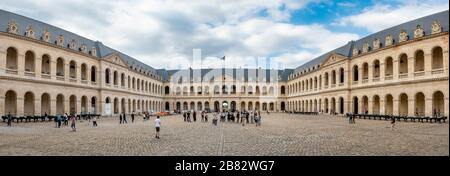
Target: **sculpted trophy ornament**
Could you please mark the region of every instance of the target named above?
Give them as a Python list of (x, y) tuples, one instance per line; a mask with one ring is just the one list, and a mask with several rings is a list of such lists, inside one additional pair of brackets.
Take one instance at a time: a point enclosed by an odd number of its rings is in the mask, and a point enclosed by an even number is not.
[(394, 42), (392, 35), (388, 34), (390, 35), (386, 36), (385, 41), (385, 46), (389, 46), (393, 44)]
[(363, 45), (362, 52), (365, 53), (369, 52), (369, 50), (370, 48), (368, 43), (364, 43)]
[(440, 23), (438, 22), (440, 21), (435, 20), (437, 21), (433, 21), (432, 26), (432, 34), (442, 33), (440, 32), (442, 32), (442, 28)]
[(354, 48), (352, 54), (353, 52), (353, 56), (355, 56), (359, 54), (359, 50), (356, 48)]
[(381, 44), (379, 39), (377, 37), (375, 40), (374, 38), (373, 45), (373, 49), (375, 50), (380, 48)]
[(399, 42), (403, 42), (408, 40), (408, 35), (406, 31), (404, 30), (402, 30), (399, 34)]
[(424, 32), (423, 28), (419, 25), (417, 25), (415, 30), (414, 33), (414, 38), (419, 38), (424, 36)]

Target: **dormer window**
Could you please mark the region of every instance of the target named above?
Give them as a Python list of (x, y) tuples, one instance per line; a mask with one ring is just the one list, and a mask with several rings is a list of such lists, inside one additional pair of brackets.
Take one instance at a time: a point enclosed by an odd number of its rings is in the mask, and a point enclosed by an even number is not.
[(91, 55), (96, 57), (97, 56), (96, 49), (97, 48), (93, 47), (91, 49), (91, 54), (90, 52)]
[(41, 37), (42, 40), (46, 42), (50, 42), (51, 35), (49, 31), (46, 29), (43, 31), (43, 33)]
[(10, 33), (19, 34), (18, 26), (17, 25), (15, 21), (10, 21), (8, 24), (8, 30), (6, 30)]
[(26, 30), (25, 34), (27, 37), (35, 39), (35, 34), (32, 26), (28, 26), (28, 28)]
[(76, 45), (76, 41), (73, 39), (69, 41), (68, 47), (71, 49), (75, 49)]
[(81, 52), (86, 53), (87, 49), (86, 45), (84, 44), (82, 44), (79, 49)]
[(63, 46), (64, 40), (64, 39), (63, 35), (59, 35), (56, 40), (55, 43), (56, 45)]

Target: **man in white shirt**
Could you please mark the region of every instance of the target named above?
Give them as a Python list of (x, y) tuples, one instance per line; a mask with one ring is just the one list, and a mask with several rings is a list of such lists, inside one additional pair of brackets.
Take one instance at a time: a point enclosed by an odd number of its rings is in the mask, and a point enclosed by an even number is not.
[(158, 115), (157, 118), (156, 117), (155, 122), (156, 134), (155, 138), (159, 139), (159, 134), (161, 123), (160, 118)]

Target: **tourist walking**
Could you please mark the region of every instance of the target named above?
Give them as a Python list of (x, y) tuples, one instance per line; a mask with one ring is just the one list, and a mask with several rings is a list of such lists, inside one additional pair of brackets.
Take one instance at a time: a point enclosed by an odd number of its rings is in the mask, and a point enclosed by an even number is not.
[(120, 122), (118, 123), (122, 124), (123, 118), (122, 114), (119, 115)]
[[(123, 123), (127, 123), (126, 116), (125, 112), (123, 118)], [(133, 115), (133, 114), (132, 113), (132, 115)]]
[(155, 138), (159, 139), (160, 138), (159, 135), (161, 123), (160, 118), (158, 115), (157, 118), (155, 120), (155, 125), (156, 133)]
[(352, 124), (352, 114), (347, 114), (349, 122), (349, 124)]
[(93, 122), (93, 126), (96, 127), (97, 127), (97, 120), (95, 116), (94, 115)]
[(62, 119), (61, 115), (59, 115), (57, 116), (57, 120), (58, 124), (57, 122), (57, 127), (60, 128), (61, 127)]
[(209, 114), (205, 113), (205, 122), (208, 122), (208, 115)]
[(70, 118), (71, 122), (71, 127), (73, 132), (76, 132), (76, 116), (71, 116), (71, 120)]
[(397, 127), (395, 127), (396, 120), (395, 122), (395, 117), (391, 117), (391, 130), (395, 130), (393, 129)]
[(255, 115), (254, 119), (255, 121), (256, 126), (260, 126), (259, 123), (260, 123), (259, 118), (260, 116), (259, 115)]
[(10, 112), (8, 112), (7, 119), (7, 126), (11, 127), (12, 120), (12, 116)]
[(131, 115), (132, 123), (134, 123), (135, 115), (134, 114), (134, 110), (133, 113)]
[(188, 113), (184, 112), (183, 113), (184, 122), (188, 121), (187, 120), (187, 114)]

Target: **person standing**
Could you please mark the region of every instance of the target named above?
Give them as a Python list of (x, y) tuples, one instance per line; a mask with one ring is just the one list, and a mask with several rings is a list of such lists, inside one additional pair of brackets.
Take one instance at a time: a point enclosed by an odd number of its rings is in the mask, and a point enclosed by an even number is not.
[(76, 116), (72, 116), (70, 120), (71, 120), (71, 127), (73, 132), (76, 132)]
[(208, 114), (205, 113), (205, 122), (208, 122)]
[(193, 121), (196, 122), (196, 115), (197, 115), (196, 111), (193, 111)]
[(48, 120), (48, 116), (47, 112), (45, 112), (44, 117), (43, 121), (44, 119), (44, 122), (47, 118)]
[(131, 115), (132, 123), (134, 123), (134, 117), (135, 119), (134, 110), (133, 113)]
[(64, 125), (67, 126), (68, 124), (68, 115), (66, 112), (63, 117), (64, 117), (63, 121), (64, 119)]
[(119, 116), (120, 122), (118, 123), (122, 124), (122, 123), (123, 119), (122, 121), (123, 117), (121, 113)]
[(156, 133), (155, 138), (159, 139), (160, 138), (159, 135), (161, 123), (160, 118), (158, 115), (156, 119), (155, 118), (155, 123)]
[(9, 112), (7, 116), (7, 126), (11, 127), (12, 119), (11, 113)]
[(60, 115), (56, 115), (56, 117), (54, 117), (55, 127), (56, 128), (58, 128), (58, 116)]
[(185, 111), (183, 114), (184, 122), (188, 121), (187, 120), (187, 113)]
[(189, 110), (187, 113), (187, 118), (188, 122), (191, 122), (191, 114)]
[(201, 122), (204, 122), (204, 111), (202, 111), (201, 114)]

